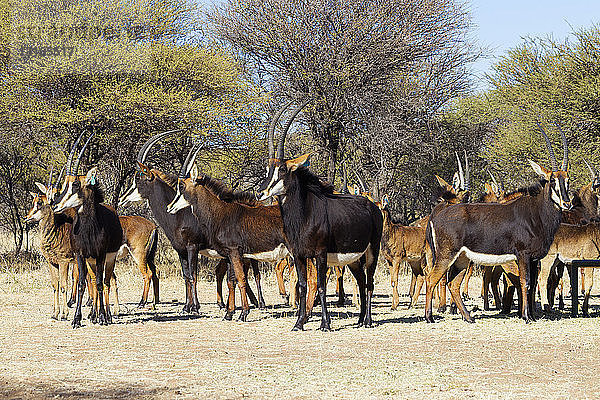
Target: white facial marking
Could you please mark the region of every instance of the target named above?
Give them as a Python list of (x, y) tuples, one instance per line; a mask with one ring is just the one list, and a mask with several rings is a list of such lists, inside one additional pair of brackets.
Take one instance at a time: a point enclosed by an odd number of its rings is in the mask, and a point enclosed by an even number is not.
[[(59, 212), (69, 208), (76, 208), (82, 205), (82, 201), (79, 197), (78, 194), (73, 192), (73, 184), (71, 181), (68, 186), (67, 192), (59, 204), (55, 208), (55, 212)], [(80, 211), (82, 210), (77, 210)]]
[(279, 180), (275, 185), (275, 186), (270, 189), (269, 192), (269, 197), (273, 197), (279, 195), (281, 195), (285, 193), (285, 189), (284, 185), (283, 180)]
[(190, 204), (179, 191), (178, 192), (174, 200), (168, 205), (167, 210), (169, 213), (174, 214), (183, 209), (190, 206)]
[(137, 187), (134, 183), (129, 191), (129, 194), (124, 198), (122, 202), (125, 203), (136, 202), (143, 201), (143, 199), (140, 194)]

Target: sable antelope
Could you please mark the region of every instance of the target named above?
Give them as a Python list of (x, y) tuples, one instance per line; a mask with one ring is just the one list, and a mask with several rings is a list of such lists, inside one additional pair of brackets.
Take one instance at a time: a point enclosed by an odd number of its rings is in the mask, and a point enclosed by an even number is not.
[[(182, 272), (186, 285), (186, 302), (183, 312), (197, 312), (199, 307), (196, 288), (198, 253), (210, 258), (220, 258), (216, 269), (217, 293), (217, 302), (221, 309), (225, 307), (222, 297), (222, 282), (227, 270), (227, 261), (219, 256), (217, 252), (208, 247), (206, 228), (200, 225), (190, 209), (184, 209), (175, 214), (167, 213), (166, 207), (176, 194), (177, 176), (146, 166), (145, 160), (153, 145), (162, 139), (176, 131), (168, 131), (153, 136), (142, 145), (137, 156), (137, 165), (138, 171), (135, 175), (131, 187), (120, 198), (121, 204), (146, 200), (155, 218), (178, 255), (182, 268)], [(261, 294), (259, 303), (250, 289), (248, 295), (257, 306), (264, 306), (264, 301)], [(260, 294), (260, 274), (256, 268), (254, 274)]]
[(379, 207), (383, 216), (383, 226), (381, 244), (381, 253), (389, 264), (391, 284), (393, 292), (392, 309), (396, 309), (399, 303), (398, 282), (399, 266), (402, 261), (406, 262), (410, 265), (413, 276), (417, 278), (415, 282), (411, 282), (411, 301), (409, 307), (410, 308), (416, 304), (423, 281), (423, 270), (425, 243), (425, 228), (418, 227), (404, 226), (394, 223), (391, 218), (389, 210), (389, 200), (386, 194), (384, 195), (381, 202), (376, 203)]
[[(374, 287), (373, 280), (380, 244), (383, 220), (380, 210), (374, 203), (363, 197), (334, 194), (331, 186), (324, 183), (307, 168), (311, 154), (306, 154), (295, 159), (284, 160), (283, 155), (285, 137), (294, 118), (308, 102), (306, 102), (294, 110), (284, 128), (279, 142), (276, 157), (269, 160), (267, 176), (260, 190), (260, 200), (277, 197), (283, 221), (286, 243), (293, 255), (297, 269), (300, 301), (299, 316), (293, 330), (302, 330), (306, 317), (307, 259), (314, 258), (317, 266), (318, 291), (322, 309), (321, 330), (330, 330), (330, 319), (326, 305), (326, 274), (328, 265), (348, 265), (358, 283), (361, 301), (360, 308), (359, 325), (372, 326), (371, 301)], [(269, 131), (268, 142), (270, 158), (274, 155), (273, 131)]]
[[(447, 207), (431, 217), (427, 229), (426, 239), (429, 247), (428, 264), (429, 273), (426, 279), (427, 292), (425, 317), (427, 321), (432, 322), (431, 304), (432, 290), (436, 284), (447, 272), (452, 296), (465, 320), (473, 322), (472, 318), (466, 309), (459, 292), (461, 278), (470, 261), (485, 265), (498, 265), (514, 261), (518, 263), (522, 297), (521, 316), (528, 321), (533, 318), (533, 299), (537, 270), (537, 262), (546, 256), (559, 225), (562, 211), (571, 207), (568, 189), (568, 151), (566, 138), (562, 132), (564, 156), (562, 165), (559, 169), (549, 140), (541, 125), (537, 123), (546, 142), (553, 170), (547, 170), (531, 160), (530, 165), (542, 179), (528, 190), (528, 194), (504, 204), (483, 203), (459, 204)], [(528, 288), (533, 292), (528, 296), (527, 292)]]
[[(228, 258), (232, 266), (241, 292), (242, 311), (238, 319), (245, 321), (249, 312), (249, 307), (246, 296), (246, 279), (243, 269), (243, 258), (267, 262), (277, 262), (289, 254), (284, 242), (283, 231), (283, 224), (278, 206), (265, 206), (257, 202), (253, 194), (231, 191), (219, 182), (205, 174), (199, 173), (194, 164), (195, 158), (202, 146), (197, 144), (191, 150), (183, 165), (178, 178), (177, 193), (167, 207), (167, 212), (174, 214), (190, 207), (200, 225), (206, 227), (207, 243), (219, 256)], [(232, 283), (228, 282), (230, 295), (225, 319), (231, 319), (235, 309), (235, 298), (232, 294)]]
[[(72, 236), (72, 246), (76, 255), (79, 274), (77, 306), (73, 322), (73, 327), (81, 327), (81, 305), (88, 268), (96, 274), (96, 293), (92, 296), (97, 314), (93, 314), (92, 321), (97, 315), (99, 324), (107, 324), (112, 322), (109, 304), (110, 279), (113, 274), (114, 265), (117, 253), (122, 243), (123, 231), (116, 212), (103, 204), (103, 192), (99, 185), (96, 167), (90, 169), (85, 176), (76, 175), (84, 151), (94, 135), (92, 132), (80, 152), (74, 167), (69, 169), (60, 196), (53, 201), (53, 212), (58, 213), (70, 208), (75, 208), (76, 212), (73, 222)], [(88, 267), (86, 268), (86, 258)]]
[[(152, 282), (153, 288), (153, 309), (159, 302), (159, 280), (154, 260), (158, 239), (157, 225), (142, 216), (118, 216), (123, 230), (123, 243), (117, 255), (117, 261), (126, 258), (128, 254), (132, 257), (141, 273), (144, 281), (144, 285), (141, 299), (138, 305), (139, 309), (143, 307), (147, 304), (150, 285)], [(111, 286), (115, 288), (116, 300), (118, 295), (116, 284), (116, 277), (113, 272), (113, 280)], [(77, 287), (74, 283), (71, 302), (69, 303), (74, 303), (77, 291)], [(78, 282), (78, 269), (73, 269), (73, 281)], [(115, 303), (118, 305), (118, 299)]]
[[(40, 232), (40, 249), (48, 264), (51, 283), (54, 293), (52, 318), (64, 320), (68, 314), (67, 298), (68, 282), (68, 266), (75, 263), (74, 253), (71, 246), (72, 220), (75, 211), (71, 210), (71, 215), (61, 214), (55, 214), (52, 210), (47, 197), (48, 190), (51, 186), (52, 172), (48, 188), (39, 182), (35, 184), (43, 194), (31, 193), (33, 199), (31, 208), (25, 218), (26, 222), (39, 222)], [(58, 298), (62, 296), (62, 308)]]
[[(555, 260), (557, 258), (563, 263), (567, 263), (575, 259), (600, 259), (600, 224), (596, 222), (592, 222), (584, 225), (561, 224), (556, 233), (554, 239), (547, 255), (541, 261), (541, 274), (557, 267)], [(593, 283), (593, 273), (595, 268), (583, 268), (585, 278), (584, 299), (582, 306), (582, 311), (584, 316), (588, 316), (588, 307), (590, 294)], [(546, 279), (540, 279), (540, 291), (542, 299), (542, 306), (548, 311), (550, 307), (549, 299), (554, 297), (554, 292), (556, 288), (556, 281), (548, 285)], [(558, 274), (553, 270), (559, 280), (562, 275), (562, 268)]]

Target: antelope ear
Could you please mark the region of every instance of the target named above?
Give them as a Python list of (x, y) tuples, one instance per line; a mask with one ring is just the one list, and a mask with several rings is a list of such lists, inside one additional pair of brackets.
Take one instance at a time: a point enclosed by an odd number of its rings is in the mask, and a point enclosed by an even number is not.
[(88, 171), (86, 175), (85, 182), (88, 185), (96, 185), (97, 181), (97, 167), (94, 167)]
[(310, 164), (310, 157), (315, 153), (307, 153), (294, 159), (289, 160), (285, 161), (287, 169), (291, 172), (295, 171), (297, 168), (302, 167), (308, 167)]
[(199, 175), (199, 171), (197, 165), (194, 163), (190, 171), (190, 177), (193, 183), (197, 179)]
[(351, 194), (355, 195), (359, 195), (360, 194), (360, 190), (357, 184), (353, 184), (350, 190)]
[(552, 172), (539, 165), (539, 164), (531, 160), (528, 160), (531, 166), (535, 173), (542, 177), (548, 180)]
[(435, 175), (436, 178), (440, 186), (445, 189), (450, 191), (451, 190), (454, 188), (450, 185), (443, 179), (437, 175)]
[(497, 194), (499, 193), (499, 189), (497, 185), (498, 184), (492, 183), (491, 184), (491, 188), (493, 192), (493, 193)]
[(152, 178), (152, 173), (149, 167), (144, 164), (137, 161), (138, 167), (143, 174), (148, 178)]
[(28, 193), (34, 198), (38, 197), (38, 194), (34, 192), (29, 191), (31, 192)]
[(382, 199), (382, 203), (385, 207), (389, 206), (389, 199), (387, 195), (388, 194), (384, 195)]
[(45, 185), (39, 182), (35, 182), (35, 186), (39, 189), (42, 194), (46, 194), (48, 190)]
[(489, 183), (485, 183), (484, 185), (484, 189), (486, 193), (494, 193), (494, 192), (491, 185)]

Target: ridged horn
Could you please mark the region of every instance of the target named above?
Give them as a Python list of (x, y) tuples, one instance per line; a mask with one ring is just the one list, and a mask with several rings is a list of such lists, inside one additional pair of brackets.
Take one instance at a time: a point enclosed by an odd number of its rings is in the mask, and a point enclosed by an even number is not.
[(596, 177), (596, 172), (587, 161), (584, 157), (584, 161), (589, 170), (591, 175), (591, 179), (594, 180)]
[(184, 129), (175, 129), (177, 130), (172, 130), (160, 133), (155, 135), (150, 138), (144, 143), (140, 149), (136, 158), (138, 162), (143, 163), (148, 154), (151, 147), (160, 140), (168, 135), (173, 133), (182, 131)]
[(465, 189), (465, 178), (462, 166), (462, 163), (457, 152), (455, 150), (455, 154), (457, 161), (458, 166), (459, 178), (460, 184), (459, 182), (460, 189), (466, 190)]
[(273, 117), (269, 126), (268, 131), (268, 150), (269, 160), (275, 157), (274, 133), (278, 122), (282, 115), (289, 107), (293, 102), (293, 100), (290, 100), (282, 106), (276, 113)]
[(72, 176), (77, 176), (81, 160), (81, 159), (86, 148), (90, 142), (93, 137), (95, 136), (95, 132), (93, 132), (88, 138), (87, 140), (81, 149), (76, 160), (74, 168), (72, 170), (73, 173), (69, 174)]
[(465, 190), (470, 190), (470, 169), (466, 149), (463, 149), (465, 158)]
[(78, 146), (81, 139), (87, 131), (84, 130), (79, 136), (73, 145), (70, 152), (66, 162), (66, 168), (67, 174), (71, 174), (72, 168), (73, 157), (75, 153), (77, 146)]
[(196, 143), (190, 150), (184, 162), (180, 171), (179, 178), (184, 179), (186, 178), (188, 174), (192, 167), (196, 157), (199, 151), (205, 147), (200, 143)]
[(558, 171), (558, 166), (552, 147), (551, 143), (546, 133), (541, 125), (539, 121), (536, 120), (536, 123), (546, 143), (546, 144), (549, 154), (550, 161), (552, 166), (552, 170), (555, 172)]
[(295, 118), (299, 113), (312, 99), (308, 98), (303, 101), (299, 106), (294, 109), (289, 119), (284, 127), (280, 138), (278, 143), (277, 150), (276, 158), (283, 161), (285, 139), (292, 123)]
[(561, 135), (563, 147), (563, 158), (561, 168), (561, 170), (566, 171), (567, 171), (568, 167), (568, 147), (566, 135), (558, 123), (554, 122), (554, 124), (557, 128), (559, 131)]

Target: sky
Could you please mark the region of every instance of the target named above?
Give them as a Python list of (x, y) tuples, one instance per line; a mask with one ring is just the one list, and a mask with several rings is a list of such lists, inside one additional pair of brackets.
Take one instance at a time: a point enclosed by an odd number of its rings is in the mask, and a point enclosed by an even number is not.
[(476, 25), (473, 34), (479, 45), (487, 47), (491, 53), (489, 58), (478, 61), (473, 67), (473, 71), (476, 76), (477, 87), (483, 91), (487, 86), (483, 76), (486, 72), (490, 72), (494, 62), (508, 50), (521, 43), (523, 37), (545, 37), (550, 34), (556, 39), (563, 40), (574, 30), (600, 23), (600, 0), (507, 0), (470, 0), (470, 6), (472, 22)]
[[(588, 27), (595, 23), (600, 24), (600, 0), (458, 0), (466, 3), (471, 11), (472, 21), (475, 26), (472, 34), (479, 46), (486, 47), (489, 51), (489, 57), (481, 60), (474, 64), (473, 71), (477, 88), (481, 91), (488, 87), (484, 77), (485, 73), (491, 72), (491, 67), (497, 59), (509, 49), (521, 43), (523, 37), (545, 37), (550, 34), (556, 39), (564, 39), (574, 30), (584, 27)], [(201, 4), (210, 4), (223, 2), (221, 0), (196, 0)]]

